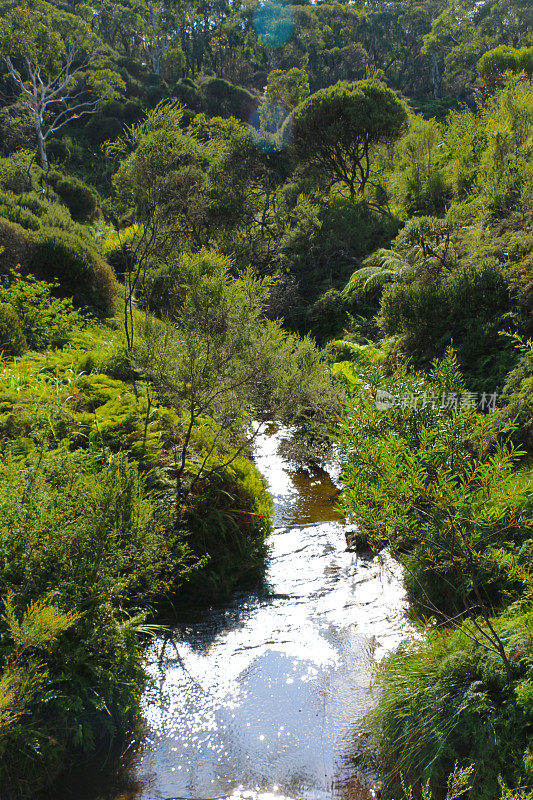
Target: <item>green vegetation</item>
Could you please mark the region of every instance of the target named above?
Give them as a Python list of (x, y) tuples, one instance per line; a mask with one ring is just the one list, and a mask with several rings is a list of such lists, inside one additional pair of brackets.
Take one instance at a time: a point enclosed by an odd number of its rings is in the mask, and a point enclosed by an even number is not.
[(0, 798), (29, 797), (78, 755), (101, 753), (135, 722), (145, 678), (141, 651), (156, 622), (200, 597), (217, 600), (261, 573), (270, 525), (270, 500), (250, 459), (257, 422), (271, 418), (292, 426), (294, 459), (321, 461), (339, 434), (345, 453), (345, 508), (375, 549), (387, 547), (403, 565), (419, 636), (388, 657), (378, 672), (378, 703), (368, 727), (383, 777), (383, 797), (526, 799), (532, 774), (531, 558), (531, 455), (533, 447), (533, 116), (531, 4), (523, 0), (437, 0), (276, 5), (277, 16), (266, 6), (123, 1), (109, 5), (5, 0), (0, 6), (0, 588)]
[(347, 450), (344, 502), (376, 550), (387, 546), (404, 566), (406, 584), (423, 635), (390, 654), (378, 671), (378, 706), (369, 723), (384, 778), (385, 796), (394, 796), (403, 781), (427, 783), (439, 795), (455, 763), (477, 763), (472, 791), (474, 797), (497, 797), (500, 777), (513, 788), (530, 782), (531, 773), (530, 733), (532, 716), (527, 693), (531, 680), (531, 557), (532, 551), (531, 470), (520, 462), (524, 454), (509, 441), (512, 428), (496, 434), (499, 413), (481, 414), (457, 369), (456, 357), (451, 350), (442, 361), (435, 361), (428, 376), (400, 366), (387, 378), (380, 363), (366, 358), (343, 366), (345, 377), (356, 388), (345, 425), (344, 444)]

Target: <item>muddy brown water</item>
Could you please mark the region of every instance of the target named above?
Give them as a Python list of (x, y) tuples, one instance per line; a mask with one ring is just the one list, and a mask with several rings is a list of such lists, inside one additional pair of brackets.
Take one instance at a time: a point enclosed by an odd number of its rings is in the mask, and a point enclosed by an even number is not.
[(275, 503), (275, 530), (272, 536), (264, 584), (257, 592), (236, 593), (228, 604), (190, 613), (170, 631), (156, 638), (147, 653), (147, 666), (153, 681), (143, 697), (144, 732), (131, 746), (119, 770), (115, 765), (65, 778), (53, 793), (54, 800), (160, 800), (170, 798), (206, 799), (232, 796), (236, 800), (370, 800), (374, 795), (374, 777), (360, 766), (362, 745), (358, 728), (373, 699), (369, 690), (374, 663), (406, 634), (405, 599), (398, 567), (387, 557), (362, 557), (346, 551), (344, 521), (336, 509), (337, 490), (328, 473), (293, 471), (277, 451), (283, 432), (268, 432), (257, 439), (255, 462), (267, 481)]

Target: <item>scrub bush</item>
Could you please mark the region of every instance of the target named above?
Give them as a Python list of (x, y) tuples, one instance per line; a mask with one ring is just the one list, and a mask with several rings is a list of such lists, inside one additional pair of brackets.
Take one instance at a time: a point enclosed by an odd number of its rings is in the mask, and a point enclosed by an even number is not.
[[(187, 549), (172, 533), (167, 509), (146, 494), (135, 466), (123, 455), (100, 464), (94, 453), (71, 452), (64, 446), (51, 453), (35, 445), (25, 456), (17, 456), (14, 446), (6, 445), (0, 467), (0, 595), (8, 597), (11, 620), (51, 603), (73, 623), (57, 642), (39, 653), (39, 692), (32, 693), (15, 720), (0, 722), (1, 784), (5, 798), (16, 796), (11, 787), (20, 787), (21, 774), (33, 789), (37, 780), (61, 767), (66, 753), (93, 751), (97, 746), (109, 745), (134, 718), (146, 679), (142, 668), (141, 635), (145, 611), (186, 568)], [(17, 655), (20, 639), (5, 617), (0, 622), (0, 659), (5, 674)], [(34, 680), (30, 663), (20, 658), (22, 685)]]
[[(16, 337), (17, 325), (25, 343), (29, 348), (39, 350), (48, 346), (61, 347), (67, 343), (73, 331), (82, 327), (84, 322), (83, 317), (74, 309), (70, 300), (53, 297), (52, 292), (56, 285), (43, 281), (39, 281), (32, 276), (21, 276), (19, 272), (13, 271), (9, 277), (0, 282), (0, 305), (10, 304), (15, 313), (16, 319), (12, 327), (12, 337)], [(22, 350), (10, 354), (19, 355)]]
[(49, 281), (57, 281), (61, 294), (72, 297), (76, 306), (89, 308), (98, 316), (103, 317), (111, 315), (113, 308), (113, 301), (116, 294), (116, 282), (110, 267), (101, 256), (76, 234), (49, 227), (43, 227), (34, 235), (33, 250), (30, 266), (33, 273)]
[(21, 355), (27, 347), (27, 342), (22, 327), (20, 319), (15, 309), (11, 304), (0, 301), (0, 350), (4, 355), (13, 356)]
[(498, 331), (508, 329), (513, 322), (512, 302), (503, 268), (494, 261), (475, 266), (470, 266), (454, 271), (441, 283), (418, 280), (411, 283), (392, 283), (385, 288), (380, 306), (380, 325), (385, 334), (398, 336), (398, 348), (419, 367), (427, 367), (435, 356), (442, 356), (448, 346), (453, 343), (466, 380), (470, 388), (480, 391), (497, 391), (503, 387), (506, 375), (516, 362), (516, 356), (511, 345), (503, 342)]
[(533, 723), (533, 611), (517, 611), (497, 618), (493, 622), (510, 652), (513, 681), (509, 683), (498, 657), (476, 644), (467, 625), (458, 630), (440, 629), (427, 630), (425, 638), (405, 642), (395, 651), (384, 659), (377, 672), (377, 707), (370, 720), (380, 764), (383, 769), (383, 797), (398, 797), (404, 781), (419, 787), (427, 782), (436, 797), (444, 797), (448, 778), (456, 762), (463, 767), (475, 763), (475, 770), (471, 800), (492, 800), (500, 796), (500, 779), (510, 787), (530, 786), (533, 778), (533, 754), (531, 748)]
[(73, 219), (79, 222), (91, 221), (96, 216), (98, 209), (98, 196), (96, 192), (82, 181), (77, 178), (70, 176), (61, 176), (54, 184), (54, 189), (67, 206)]

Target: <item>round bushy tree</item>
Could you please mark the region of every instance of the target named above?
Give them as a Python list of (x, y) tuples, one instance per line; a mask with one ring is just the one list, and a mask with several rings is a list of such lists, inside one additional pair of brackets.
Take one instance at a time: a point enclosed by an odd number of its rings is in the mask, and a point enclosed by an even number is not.
[(315, 93), (297, 107), (291, 116), (293, 148), (298, 161), (316, 168), (325, 175), (332, 185), (340, 183), (347, 187), (352, 200), (358, 192), (363, 194), (370, 180), (372, 161), (372, 151), (376, 144), (393, 140), (399, 136), (407, 123), (407, 113), (404, 106), (395, 93), (379, 80), (369, 79), (356, 82), (340, 82)]

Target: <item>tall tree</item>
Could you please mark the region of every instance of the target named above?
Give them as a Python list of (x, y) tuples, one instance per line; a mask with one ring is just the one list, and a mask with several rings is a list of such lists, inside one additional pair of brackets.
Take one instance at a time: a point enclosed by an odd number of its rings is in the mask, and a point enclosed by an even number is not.
[(444, 61), (445, 69), (444, 75), (448, 90), (452, 90), (454, 94), (465, 94), (472, 91), (477, 80), (476, 65), (481, 56), (487, 51), (501, 44), (519, 47), (533, 44), (533, 6), (529, 0), (448, 0), (446, 6), (434, 20), (430, 31), (424, 38), (423, 52)]
[(149, 2), (138, 4), (137, 11), (137, 23), (135, 29), (135, 34), (149, 62), (152, 71), (158, 76), (161, 72), (162, 59), (170, 47), (179, 37), (179, 30), (175, 12), (168, 2)]

